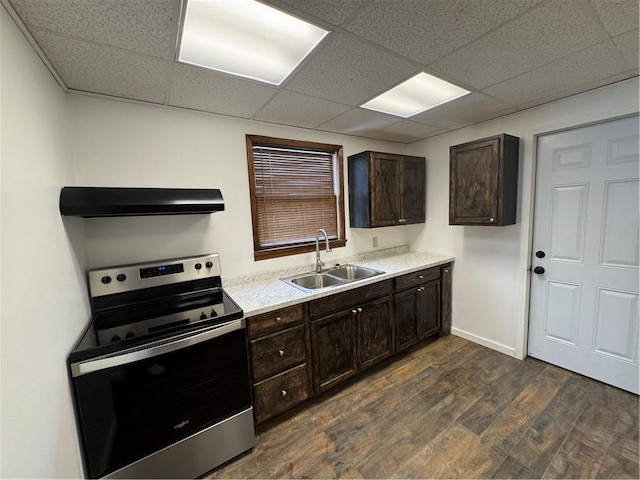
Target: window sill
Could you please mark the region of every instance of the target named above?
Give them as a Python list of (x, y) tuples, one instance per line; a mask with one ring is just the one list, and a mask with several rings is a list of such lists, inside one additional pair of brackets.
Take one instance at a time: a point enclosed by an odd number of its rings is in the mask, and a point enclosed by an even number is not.
[[(254, 258), (256, 261), (293, 255), (311, 252), (315, 252), (315, 242), (296, 245), (292, 245), (256, 251), (254, 253)], [(335, 239), (329, 241), (331, 249), (336, 248), (344, 247), (347, 241), (346, 239)], [(321, 251), (324, 251), (324, 238), (321, 243)]]

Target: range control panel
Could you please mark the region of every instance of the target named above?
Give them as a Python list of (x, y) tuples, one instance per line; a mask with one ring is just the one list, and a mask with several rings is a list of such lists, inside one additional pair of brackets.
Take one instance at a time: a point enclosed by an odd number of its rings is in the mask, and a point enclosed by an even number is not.
[(149, 264), (133, 264), (90, 270), (88, 274), (89, 278), (90, 297), (97, 297), (152, 287), (172, 284), (194, 280), (221, 276), (219, 254), (208, 254), (201, 256), (166, 260)]

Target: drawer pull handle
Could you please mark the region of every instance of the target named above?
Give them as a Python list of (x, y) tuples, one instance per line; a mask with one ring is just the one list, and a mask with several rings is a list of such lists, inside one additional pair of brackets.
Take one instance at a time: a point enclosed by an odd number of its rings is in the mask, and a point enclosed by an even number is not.
[(283, 357), (285, 352), (284, 351), (283, 349), (279, 349), (278, 351), (278, 355), (281, 357)]
[(422, 275), (418, 275), (418, 279), (424, 279), (424, 276)]
[(355, 314), (357, 314), (358, 313), (356, 309), (352, 309), (352, 313)]
[(358, 306), (357, 311), (359, 313), (363, 312), (362, 311), (362, 308), (359, 308)]
[(276, 317), (276, 322), (280, 323), (282, 321), (281, 317)]
[(287, 396), (288, 394), (288, 392), (287, 391), (283, 389), (281, 392), (281, 394), (283, 398)]

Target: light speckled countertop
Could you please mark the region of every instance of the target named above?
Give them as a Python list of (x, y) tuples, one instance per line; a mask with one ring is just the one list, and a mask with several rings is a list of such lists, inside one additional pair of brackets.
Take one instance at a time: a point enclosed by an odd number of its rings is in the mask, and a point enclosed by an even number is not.
[(398, 247), (341, 259), (333, 263), (345, 264), (349, 263), (384, 271), (384, 274), (328, 288), (312, 293), (307, 293), (279, 279), (313, 271), (313, 266), (301, 267), (230, 278), (223, 282), (225, 290), (243, 308), (245, 316), (251, 316), (335, 294), (429, 267), (441, 265), (455, 261), (453, 256), (432, 253), (410, 252), (407, 247)]

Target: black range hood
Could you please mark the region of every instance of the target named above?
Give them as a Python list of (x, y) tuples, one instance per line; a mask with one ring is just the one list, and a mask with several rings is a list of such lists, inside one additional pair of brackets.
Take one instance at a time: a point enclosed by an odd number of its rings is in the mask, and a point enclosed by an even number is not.
[(100, 217), (201, 214), (206, 214), (224, 210), (224, 202), (220, 189), (154, 188), (100, 187), (63, 187), (60, 196), (60, 214), (67, 216)]

